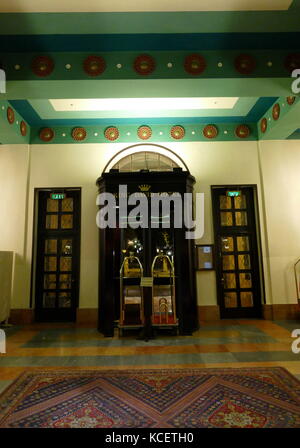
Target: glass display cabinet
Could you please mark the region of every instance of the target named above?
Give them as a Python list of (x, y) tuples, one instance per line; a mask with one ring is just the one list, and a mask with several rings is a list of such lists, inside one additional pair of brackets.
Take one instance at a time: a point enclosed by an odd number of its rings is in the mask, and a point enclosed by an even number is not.
[(152, 276), (153, 280), (152, 293), (152, 326), (160, 329), (169, 328), (174, 328), (177, 334), (178, 326), (178, 319), (176, 313), (175, 286), (175, 281), (174, 264), (169, 255), (161, 254), (154, 257), (152, 265)]
[(141, 279), (143, 276), (143, 269), (139, 258), (132, 253), (128, 256), (125, 256), (120, 270), (120, 305), (119, 334), (122, 336), (124, 329), (134, 329), (143, 327), (144, 323), (143, 291), (141, 284)]
[[(97, 182), (99, 193), (108, 192), (115, 196), (116, 228), (105, 227), (99, 230), (99, 318), (98, 325), (99, 331), (108, 337), (112, 337), (118, 327), (125, 335), (125, 329), (134, 324), (139, 332), (138, 337), (154, 334), (159, 335), (159, 327), (173, 326), (181, 334), (189, 335), (198, 328), (197, 303), (195, 288), (195, 249), (194, 240), (186, 239), (186, 227), (175, 227), (172, 219), (174, 211), (171, 205), (169, 213), (151, 212), (151, 196), (156, 195), (179, 195), (183, 197), (184, 193), (193, 191), (194, 178), (187, 172), (179, 168), (164, 172), (153, 172), (144, 170), (136, 172), (123, 172), (116, 169), (103, 173)], [(128, 204), (127, 214), (123, 212), (120, 204), (119, 185), (126, 185), (128, 196), (133, 193), (144, 194), (148, 200), (147, 226), (134, 228), (130, 226), (130, 214), (134, 206)], [(138, 283), (142, 278), (154, 283), (149, 285)], [(127, 221), (128, 226), (123, 225)]]

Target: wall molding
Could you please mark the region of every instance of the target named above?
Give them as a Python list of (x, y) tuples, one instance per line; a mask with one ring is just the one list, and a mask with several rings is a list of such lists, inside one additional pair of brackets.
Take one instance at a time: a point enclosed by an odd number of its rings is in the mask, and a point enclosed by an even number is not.
[(10, 312), (9, 323), (15, 325), (26, 325), (34, 323), (34, 310), (32, 309), (11, 309)]
[(264, 305), (263, 306), (263, 318), (267, 320), (299, 320), (300, 318), (300, 304), (276, 304), (270, 305), (266, 304)]
[[(263, 314), (263, 319), (268, 320), (300, 320), (300, 304), (281, 304), (271, 305), (267, 304), (262, 306)], [(34, 309), (11, 309), (9, 319), (9, 323), (16, 325), (28, 325), (34, 323)], [(83, 308), (77, 310), (76, 324), (83, 325), (95, 325), (97, 328), (98, 320), (98, 308)], [(219, 306), (217, 305), (213, 305), (209, 306), (198, 306), (197, 309), (199, 322), (209, 322), (221, 320)]]
[(204, 321), (204, 322), (209, 321), (216, 321), (220, 320), (220, 313), (219, 306), (217, 305), (214, 305), (210, 306), (198, 306), (198, 320), (199, 322)]
[(80, 309), (81, 308), (77, 309), (76, 322), (78, 324), (85, 324), (89, 325), (94, 324), (97, 328), (98, 322), (98, 308), (84, 308)]

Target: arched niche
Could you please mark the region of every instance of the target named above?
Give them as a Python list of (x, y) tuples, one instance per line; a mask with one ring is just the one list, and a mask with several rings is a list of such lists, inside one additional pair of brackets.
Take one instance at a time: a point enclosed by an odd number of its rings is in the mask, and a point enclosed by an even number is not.
[(171, 171), (175, 168), (179, 168), (189, 173), (189, 169), (183, 160), (173, 151), (161, 145), (155, 144), (136, 144), (123, 149), (113, 156), (104, 168), (104, 173), (108, 173), (112, 169), (117, 169), (121, 172), (137, 172), (141, 170), (158, 171)]

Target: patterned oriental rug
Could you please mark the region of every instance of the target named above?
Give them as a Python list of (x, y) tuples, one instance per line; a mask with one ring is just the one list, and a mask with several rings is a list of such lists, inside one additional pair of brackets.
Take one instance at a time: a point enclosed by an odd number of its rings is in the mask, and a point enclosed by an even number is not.
[(5, 428), (83, 428), (255, 428), (291, 428), (300, 427), (300, 382), (284, 369), (280, 367), (273, 368), (243, 368), (152, 370), (100, 371), (74, 371), (70, 370), (25, 372), (8, 388), (0, 395), (0, 427)]

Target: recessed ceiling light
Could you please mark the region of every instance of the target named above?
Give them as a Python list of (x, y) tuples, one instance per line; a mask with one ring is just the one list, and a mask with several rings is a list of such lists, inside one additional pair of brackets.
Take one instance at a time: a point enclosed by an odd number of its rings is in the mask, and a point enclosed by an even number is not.
[(237, 97), (180, 97), (176, 98), (172, 97), (173, 98), (109, 98), (87, 99), (73, 99), (70, 101), (62, 99), (51, 99), (49, 100), (53, 107), (57, 111), (66, 111), (70, 110), (83, 111), (118, 111), (122, 110), (126, 111), (173, 110), (188, 110), (211, 109), (232, 109), (236, 104), (239, 98)]

